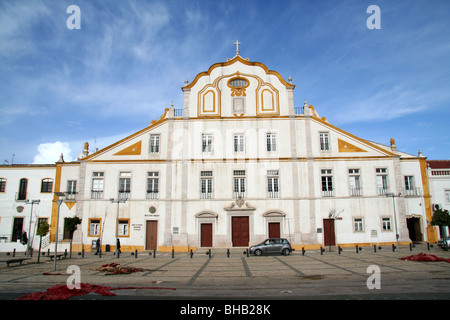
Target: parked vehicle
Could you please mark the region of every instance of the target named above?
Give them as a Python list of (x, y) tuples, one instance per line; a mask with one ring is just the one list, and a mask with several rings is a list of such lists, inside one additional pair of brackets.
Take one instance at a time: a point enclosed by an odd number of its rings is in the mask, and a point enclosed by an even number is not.
[(289, 255), (293, 250), (288, 240), (284, 238), (269, 238), (257, 245), (250, 247), (249, 253), (254, 255), (259, 256), (263, 254), (271, 254), (276, 253), (285, 255)]
[[(439, 240), (438, 241), (438, 246), (440, 247), (444, 247), (444, 245), (448, 248), (450, 248), (450, 237), (449, 235), (446, 239), (442, 238)], [(445, 244), (446, 241), (446, 246)]]

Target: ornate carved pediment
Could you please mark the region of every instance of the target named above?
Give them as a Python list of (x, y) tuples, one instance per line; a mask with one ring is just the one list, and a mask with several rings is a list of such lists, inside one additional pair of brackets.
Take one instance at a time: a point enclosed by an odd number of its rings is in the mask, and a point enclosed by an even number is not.
[(251, 211), (256, 210), (256, 208), (252, 206), (241, 197), (239, 197), (229, 206), (224, 208), (225, 211)]

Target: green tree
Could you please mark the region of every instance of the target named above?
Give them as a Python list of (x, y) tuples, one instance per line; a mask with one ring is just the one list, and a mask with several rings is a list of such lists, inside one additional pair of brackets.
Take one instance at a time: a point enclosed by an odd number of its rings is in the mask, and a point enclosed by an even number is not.
[[(450, 225), (450, 215), (448, 210), (437, 207), (434, 212), (432, 218), (431, 224), (434, 226), (438, 226), (443, 230), (444, 240), (447, 238), (446, 230)], [(448, 250), (447, 245), (447, 241), (444, 241), (444, 246), (442, 247), (446, 250)]]
[(72, 217), (70, 218), (65, 218), (65, 225), (64, 223), (65, 229), (69, 232), (70, 240), (70, 257), (71, 259), (72, 250), (72, 246), (73, 234), (77, 228), (78, 225), (81, 224), (81, 219), (77, 217)]
[(47, 222), (48, 221), (44, 221), (39, 224), (39, 227), (36, 234), (40, 236), (39, 250), (38, 255), (37, 263), (41, 262), (40, 261), (41, 247), (42, 241), (42, 237), (47, 235), (49, 231), (49, 226)]

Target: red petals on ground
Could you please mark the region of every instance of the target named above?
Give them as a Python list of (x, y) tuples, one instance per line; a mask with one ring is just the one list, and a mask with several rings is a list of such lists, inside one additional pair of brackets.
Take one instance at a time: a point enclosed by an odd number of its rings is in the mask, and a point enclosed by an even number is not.
[(432, 262), (436, 262), (443, 261), (449, 263), (450, 263), (450, 259), (441, 258), (434, 255), (429, 254), (419, 253), (419, 254), (401, 258), (398, 259), (409, 261), (413, 261)]
[(124, 287), (114, 288), (107, 286), (96, 285), (90, 284), (80, 284), (80, 289), (70, 289), (65, 285), (57, 285), (48, 289), (44, 292), (38, 292), (23, 296), (16, 300), (67, 300), (72, 297), (85, 295), (91, 293), (91, 292), (99, 294), (103, 296), (115, 296), (116, 294), (110, 291), (113, 290), (140, 289), (159, 289), (176, 290), (175, 288), (153, 287)]

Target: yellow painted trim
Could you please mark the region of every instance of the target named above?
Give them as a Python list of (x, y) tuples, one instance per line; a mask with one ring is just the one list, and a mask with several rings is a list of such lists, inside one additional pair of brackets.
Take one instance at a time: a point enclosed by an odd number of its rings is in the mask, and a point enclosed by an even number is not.
[(102, 155), (108, 151), (122, 144), (123, 144), (132, 139), (148, 132), (154, 129), (163, 124), (167, 121), (167, 118), (166, 118), (155, 121), (157, 122), (153, 121), (151, 125), (141, 130), (110, 145), (96, 152), (91, 154), (82, 160), (90, 161), (94, 161), (91, 159), (94, 159)]
[[(202, 104), (202, 113), (211, 113), (215, 114), (216, 112), (216, 95), (215, 91), (211, 90), (207, 90), (203, 95)], [(209, 94), (212, 93), (212, 109), (211, 111), (206, 109), (206, 98), (208, 94)]]
[(311, 118), (315, 121), (334, 130), (358, 141), (368, 146), (389, 156), (394, 157), (398, 157), (398, 155), (381, 148), (373, 144), (368, 141), (358, 137), (339, 128), (317, 117), (313, 116)]
[[(95, 218), (89, 218), (88, 221), (88, 230), (87, 237), (91, 237), (97, 238), (101, 237), (102, 233), (102, 218), (97, 218), (93, 217)], [(91, 235), (91, 231), (90, 229), (92, 220), (99, 220), (100, 230), (98, 235)]]
[(338, 138), (338, 148), (339, 152), (368, 152), (356, 146)]
[(427, 165), (426, 158), (420, 158), (419, 160), (423, 187), (425, 211), (427, 223), (426, 228), (428, 240), (429, 243), (434, 243), (438, 241), (438, 235), (436, 229), (431, 225), (432, 217), (431, 196), (429, 192), (429, 186), (427, 172)]
[(232, 59), (226, 62), (218, 63), (212, 65), (207, 71), (199, 73), (191, 83), (184, 87), (182, 87), (182, 90), (191, 89), (197, 82), (201, 77), (205, 76), (209, 76), (214, 69), (219, 67), (223, 67), (231, 65), (237, 62), (250, 66), (257, 66), (262, 68), (267, 74), (274, 75), (280, 80), (280, 82), (288, 88), (295, 88), (295, 85), (290, 84), (286, 82), (278, 72), (270, 70), (263, 63), (257, 62), (251, 62), (238, 56), (237, 56)]
[[(118, 235), (119, 238), (129, 238), (130, 236), (130, 230), (131, 232), (130, 223), (130, 218), (119, 218), (118, 220), (117, 218), (116, 225), (117, 223), (116, 228), (118, 229), (119, 222), (122, 221), (126, 221), (128, 226), (128, 235)], [(122, 250), (122, 247), (121, 248)]]
[[(54, 242), (56, 239), (58, 211), (58, 205), (56, 201), (56, 200), (60, 198), (55, 195), (53, 196), (52, 207), (50, 226), (50, 242)], [(56, 169), (54, 183), (54, 192), (60, 192), (61, 184), (62, 163), (57, 163), (56, 165)]]
[(140, 141), (136, 143), (112, 155), (115, 155), (113, 156), (124, 155), (141, 155), (141, 151), (142, 141)]
[(66, 205), (69, 209), (70, 211), (76, 203), (77, 202), (65, 202)]
[(171, 252), (173, 248), (174, 252), (190, 252), (190, 250), (196, 251), (194, 250), (198, 249), (196, 247), (182, 246), (158, 246), (158, 250), (156, 251), (163, 252)]
[[(261, 110), (264, 112), (271, 112), (275, 111), (275, 103), (274, 94), (271, 90), (267, 89), (263, 89), (261, 92)], [(270, 95), (271, 97), (272, 105), (270, 109), (265, 108), (264, 101), (264, 93), (267, 91)]]

